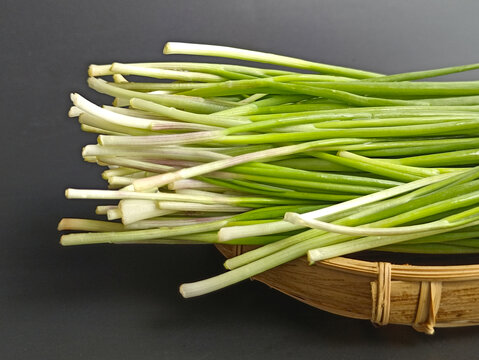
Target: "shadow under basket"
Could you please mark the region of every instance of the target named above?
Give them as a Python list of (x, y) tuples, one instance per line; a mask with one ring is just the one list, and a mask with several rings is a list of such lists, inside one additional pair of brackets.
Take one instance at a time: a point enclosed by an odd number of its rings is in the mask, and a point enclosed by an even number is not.
[[(319, 262), (310, 267), (305, 256), (252, 277), (257, 280), (298, 300), (325, 311), (352, 318), (370, 320), (373, 324), (380, 325), (392, 324), (411, 325), (415, 330), (432, 335), (435, 327), (451, 327), (479, 325), (479, 264), (443, 266), (419, 265), (400, 265), (383, 261), (370, 261), (341, 257)], [(217, 245), (218, 250), (228, 259), (255, 248), (250, 246)]]

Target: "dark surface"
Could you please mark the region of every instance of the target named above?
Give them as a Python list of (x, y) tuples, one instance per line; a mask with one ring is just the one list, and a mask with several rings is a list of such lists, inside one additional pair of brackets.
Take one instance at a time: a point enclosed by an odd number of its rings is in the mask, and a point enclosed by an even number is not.
[(439, 329), (433, 338), (416, 333), (411, 328), (394, 326), (376, 329), (369, 322), (341, 318), (309, 307), (254, 282), (246, 282), (217, 293), (184, 301), (176, 290), (180, 283), (204, 278), (221, 272), (222, 257), (211, 247), (100, 246), (61, 248), (58, 243), (57, 223), (62, 216), (88, 217), (94, 206), (94, 202), (65, 200), (62, 191), (67, 187), (101, 188), (100, 168), (81, 162), (81, 146), (93, 141), (95, 137), (81, 133), (78, 124), (66, 116), (69, 105), (68, 92), (76, 91), (99, 100), (85, 85), (87, 64), (94, 62), (166, 60), (160, 51), (167, 40), (221, 44), (281, 53), (331, 63), (390, 73), (479, 61), (479, 3), (475, 1), (249, 1), (3, 1), (0, 16), (0, 50), (2, 84), (0, 100), (1, 121), (0, 232), (0, 353), (1, 359), (257, 359), (376, 359), (477, 359), (479, 328)]

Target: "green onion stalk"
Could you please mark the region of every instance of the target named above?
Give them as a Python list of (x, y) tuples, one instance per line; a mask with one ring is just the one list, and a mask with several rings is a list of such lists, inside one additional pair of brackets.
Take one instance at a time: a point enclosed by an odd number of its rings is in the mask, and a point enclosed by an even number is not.
[(479, 251), (479, 81), (415, 81), (479, 69), (479, 63), (390, 75), (274, 54), (221, 46), (183, 43), (167, 43), (163, 53), (246, 60), (247, 65), (198, 62), (111, 63), (89, 66), (88, 85), (97, 92), (112, 97), (112, 104), (98, 105), (77, 93), (71, 94), (72, 106), (68, 115), (77, 118), (83, 131), (97, 134), (97, 143), (86, 145), (82, 152), (83, 160), (103, 166), (102, 178), (107, 182), (107, 189), (66, 189), (66, 197), (72, 199), (97, 199), (103, 202), (95, 208), (96, 219), (67, 218), (60, 220), (61, 244), (66, 246), (86, 244), (200, 244), (255, 245), (254, 249), (225, 261), (226, 272), (212, 278), (182, 285), (179, 290), (184, 297), (198, 296), (223, 288), (300, 257), (307, 256), (310, 263), (366, 250), (389, 252), (460, 255)]

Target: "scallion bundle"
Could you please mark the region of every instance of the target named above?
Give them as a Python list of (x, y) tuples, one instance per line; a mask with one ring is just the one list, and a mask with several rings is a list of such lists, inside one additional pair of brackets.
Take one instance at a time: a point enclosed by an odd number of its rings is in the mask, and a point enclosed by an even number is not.
[(113, 105), (98, 106), (78, 94), (72, 94), (70, 116), (78, 118), (83, 130), (98, 134), (98, 144), (84, 146), (83, 159), (107, 167), (102, 176), (108, 183), (108, 190), (67, 189), (67, 198), (112, 200), (111, 205), (99, 205), (95, 212), (108, 220), (62, 219), (58, 229), (72, 231), (61, 238), (62, 245), (110, 243), (121, 244), (213, 244), (259, 245), (256, 249), (225, 261), (227, 272), (213, 278), (180, 286), (184, 297), (201, 295), (235, 283), (307, 254), (310, 263), (367, 249), (416, 253), (479, 253), (479, 143), (479, 81), (415, 81), (479, 68), (477, 64), (390, 75), (324, 64), (271, 54), (218, 46), (177, 43), (167, 43), (164, 54), (206, 55), (268, 64), (242, 65), (197, 62), (117, 63), (90, 66), (88, 84), (93, 90), (113, 97)]

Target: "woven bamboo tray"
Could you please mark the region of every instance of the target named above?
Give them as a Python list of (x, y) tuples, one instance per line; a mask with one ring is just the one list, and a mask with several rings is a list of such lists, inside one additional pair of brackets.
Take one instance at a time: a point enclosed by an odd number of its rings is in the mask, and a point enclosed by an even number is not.
[[(374, 262), (341, 257), (317, 263), (309, 267), (305, 256), (253, 277), (257, 280), (296, 299), (320, 309), (343, 316), (359, 319), (367, 319), (378, 325), (394, 324), (411, 325), (415, 330), (432, 335), (435, 327), (450, 327), (479, 325), (479, 265), (432, 266), (398, 265), (387, 262)], [(254, 248), (245, 246), (217, 245), (218, 250), (228, 258), (238, 255)]]

